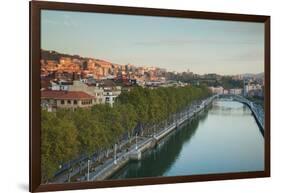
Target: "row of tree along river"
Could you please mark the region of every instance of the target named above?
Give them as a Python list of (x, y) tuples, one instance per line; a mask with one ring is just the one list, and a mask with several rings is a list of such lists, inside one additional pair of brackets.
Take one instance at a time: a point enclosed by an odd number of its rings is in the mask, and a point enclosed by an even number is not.
[(109, 178), (111, 179), (140, 178), (144, 177), (167, 176), (176, 176), (202, 174), (221, 173), (260, 171), (264, 171), (264, 138), (254, 117), (249, 107), (245, 104), (236, 101), (217, 98), (213, 101), (211, 106), (203, 111), (191, 120), (187, 121), (181, 126), (164, 139), (154, 148), (147, 151), (142, 154), (142, 159), (138, 161), (131, 161)]
[(107, 162), (114, 159), (124, 151), (129, 151), (134, 145), (139, 143), (144, 139), (153, 137), (156, 133), (179, 120), (192, 107), (202, 103), (200, 102), (210, 96), (207, 88), (202, 86), (189, 86), (177, 88), (173, 87), (167, 88), (149, 89), (136, 87), (129, 92), (123, 92), (117, 99), (113, 107), (104, 104), (96, 105), (90, 109), (64, 110), (61, 109), (56, 112), (50, 112), (42, 111), (41, 116), (42, 131), (41, 158), (41, 165), (42, 183), (59, 183), (69, 181), (85, 180), (84, 175), (89, 179), (88, 174), (102, 169)]
[(42, 112), (42, 126), (43, 130), (42, 137), (43, 141), (42, 148), (42, 181), (50, 183), (60, 183), (68, 181), (77, 181), (132, 178), (162, 176), (170, 176), (249, 171), (262, 171), (264, 164), (264, 141), (257, 124), (248, 106), (239, 102), (221, 99), (211, 95), (205, 87), (161, 88), (152, 90), (136, 87), (132, 91), (121, 94), (112, 108), (106, 105), (98, 105), (90, 109), (79, 109), (75, 111), (60, 110), (55, 113)]

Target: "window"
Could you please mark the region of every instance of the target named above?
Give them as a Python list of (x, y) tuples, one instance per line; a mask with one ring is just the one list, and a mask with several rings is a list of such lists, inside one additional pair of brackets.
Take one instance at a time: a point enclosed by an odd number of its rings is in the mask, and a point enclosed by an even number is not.
[(90, 104), (90, 101), (88, 100), (83, 100), (82, 103), (84, 105)]
[(71, 104), (71, 100), (68, 100), (67, 103), (70, 104)]
[(63, 106), (65, 102), (63, 101), (65, 100), (61, 100), (61, 103)]
[(74, 100), (74, 104), (77, 105), (77, 100)]

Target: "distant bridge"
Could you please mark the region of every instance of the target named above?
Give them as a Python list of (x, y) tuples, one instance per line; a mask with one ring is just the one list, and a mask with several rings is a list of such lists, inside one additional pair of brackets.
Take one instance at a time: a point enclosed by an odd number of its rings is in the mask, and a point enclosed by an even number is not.
[(226, 94), (221, 94), (216, 96), (219, 98), (225, 98), (225, 100), (234, 100), (242, 103), (247, 105), (249, 107), (253, 114), (257, 122), (259, 127), (262, 134), (263, 136), (264, 134), (264, 112), (262, 108), (261, 108), (253, 102), (247, 99), (240, 95)]

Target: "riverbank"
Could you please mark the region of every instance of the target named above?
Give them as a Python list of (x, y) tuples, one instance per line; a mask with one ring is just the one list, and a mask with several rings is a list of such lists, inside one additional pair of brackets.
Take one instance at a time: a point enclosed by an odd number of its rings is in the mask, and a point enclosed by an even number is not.
[[(63, 175), (58, 178), (54, 182), (59, 183), (70, 181), (68, 177), (75, 181), (86, 181), (103, 180), (108, 179), (132, 160), (141, 160), (143, 152), (144, 152), (155, 147), (162, 139), (166, 139), (168, 135), (182, 124), (191, 119), (197, 114), (201, 112), (205, 108), (216, 98), (221, 95), (215, 95), (205, 100), (200, 102), (200, 104), (194, 103), (185, 111), (180, 113), (177, 120), (163, 128), (159, 128), (153, 135), (141, 136), (134, 136), (129, 144), (119, 144), (116, 152), (116, 156), (114, 156), (114, 149), (109, 150), (107, 156), (98, 163), (90, 162), (90, 168), (85, 162), (80, 168), (78, 167), (73, 170), (67, 175)], [(250, 103), (247, 99), (235, 95), (232, 99), (247, 105), (252, 112), (253, 116), (256, 120), (261, 132), (263, 133), (262, 124), (261, 119), (257, 119), (258, 115), (254, 109), (254, 105)], [(123, 149), (122, 146), (127, 146)]]
[(140, 160), (142, 156), (142, 153), (152, 148), (163, 139), (170, 133), (177, 128), (182, 124), (198, 114), (199, 113), (212, 103), (212, 101), (218, 96), (215, 95), (205, 100), (199, 105), (194, 105), (186, 111), (182, 117), (165, 128), (162, 129), (151, 137), (138, 137), (139, 139), (135, 146), (128, 149), (117, 154), (116, 159), (110, 159), (106, 161), (103, 165), (92, 172), (87, 176), (83, 177), (85, 181), (88, 177), (90, 181), (99, 180), (103, 180), (107, 179), (113, 175), (117, 171), (123, 167), (131, 160)]
[[(256, 121), (260, 129), (260, 130), (264, 136), (264, 114), (263, 110), (258, 107), (255, 103), (241, 96), (237, 95), (227, 95), (233, 97), (234, 100), (238, 100), (237, 101), (242, 103), (248, 106), (253, 114)], [(219, 95), (222, 96), (228, 96), (226, 95)]]
[(224, 173), (254, 171), (262, 171), (264, 168), (264, 139), (260, 132), (257, 124), (250, 109), (243, 103), (233, 100), (225, 100), (217, 97), (207, 109), (202, 111), (197, 115), (192, 118), (192, 120), (184, 122), (180, 127), (161, 140), (156, 147), (147, 151), (142, 154), (142, 159), (138, 161), (131, 161), (109, 178), (109, 180), (115, 180), (158, 177), (181, 176), (186, 176), (216, 173)]

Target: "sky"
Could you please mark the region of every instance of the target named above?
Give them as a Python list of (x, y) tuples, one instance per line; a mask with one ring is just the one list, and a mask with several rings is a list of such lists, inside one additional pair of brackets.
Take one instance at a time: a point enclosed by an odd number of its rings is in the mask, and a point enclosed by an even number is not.
[(70, 54), (76, 54), (86, 57), (91, 57), (105, 60), (119, 64), (133, 64), (137, 66), (153, 66), (167, 69), (169, 71), (174, 71), (181, 72), (189, 70), (198, 74), (215, 73), (223, 75), (232, 75), (248, 73), (260, 73), (264, 71), (264, 23), (223, 21), (164, 17), (146, 16), (137, 16), (117, 14), (91, 13), (67, 11), (41, 10), (41, 48), (47, 50), (52, 50), (63, 53)]

